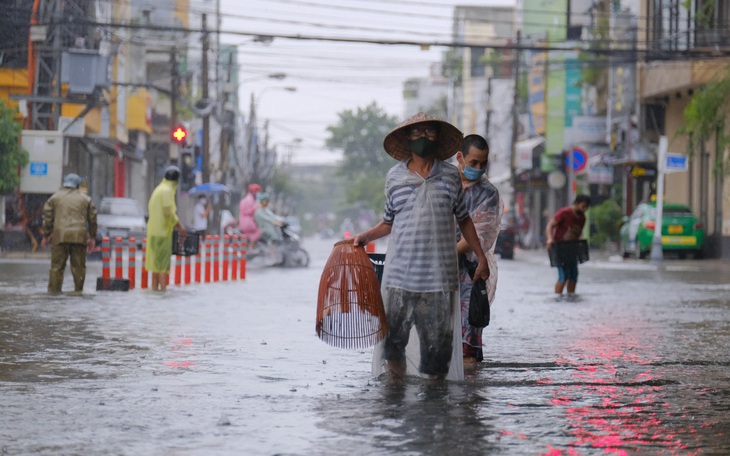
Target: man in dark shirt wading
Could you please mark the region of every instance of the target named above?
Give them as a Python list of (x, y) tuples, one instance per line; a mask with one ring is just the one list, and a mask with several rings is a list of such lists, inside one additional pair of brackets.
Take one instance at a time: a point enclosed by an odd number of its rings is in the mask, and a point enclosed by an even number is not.
[[(586, 221), (585, 214), (589, 207), (591, 202), (590, 197), (586, 195), (577, 195), (572, 205), (563, 208), (559, 210), (548, 224), (546, 230), (546, 241), (548, 250), (553, 248), (554, 244), (563, 241), (579, 240)], [(557, 266), (559, 277), (555, 285), (555, 293), (561, 295), (567, 283), (567, 291), (568, 295), (574, 294), (576, 289), (578, 274), (578, 266), (577, 261)]]

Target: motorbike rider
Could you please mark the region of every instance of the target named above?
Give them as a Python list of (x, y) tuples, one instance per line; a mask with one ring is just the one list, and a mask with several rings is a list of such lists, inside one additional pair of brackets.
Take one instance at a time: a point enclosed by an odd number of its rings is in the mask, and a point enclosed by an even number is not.
[(262, 233), (262, 237), (254, 250), (248, 252), (250, 259), (258, 259), (259, 264), (269, 266), (306, 267), (309, 263), (309, 255), (300, 245), (299, 236), (289, 230), (289, 226), (284, 218), (274, 213), (269, 207), (269, 197), (265, 192), (257, 196), (259, 206), (254, 213), (254, 218)]
[(281, 228), (285, 225), (284, 219), (275, 214), (269, 207), (269, 198), (267, 193), (258, 193), (257, 198), (259, 206), (254, 213), (254, 219), (262, 233), (261, 241), (262, 240), (267, 243), (275, 242), (280, 243), (284, 241), (284, 240)]
[(239, 217), (238, 228), (241, 233), (248, 237), (249, 249), (254, 249), (257, 242), (261, 237), (262, 233), (254, 220), (254, 214), (258, 204), (256, 200), (257, 196), (262, 190), (260, 185), (254, 183), (249, 185), (248, 193), (241, 199), (239, 206)]

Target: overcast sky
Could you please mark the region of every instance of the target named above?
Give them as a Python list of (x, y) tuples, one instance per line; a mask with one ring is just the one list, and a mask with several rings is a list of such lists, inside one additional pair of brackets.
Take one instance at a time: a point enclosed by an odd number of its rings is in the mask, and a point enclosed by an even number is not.
[[(403, 46), (276, 39), (268, 45), (257, 43), (245, 36), (223, 35), (220, 42), (239, 46), (241, 108), (248, 115), (250, 94), (256, 94), (259, 120), (268, 119), (270, 123), (271, 143), (280, 145), (280, 152), (293, 151), (292, 161), (296, 163), (330, 163), (339, 159), (339, 154), (327, 151), (324, 146), (327, 126), (336, 123), (338, 112), (365, 106), (374, 101), (389, 113), (401, 119), (403, 114), (402, 81), (412, 77), (427, 77), (432, 63), (440, 61), (444, 48), (432, 48), (425, 51), (416, 46)], [(511, 1), (499, 0), (476, 1), (436, 0), (424, 1), (406, 0), (225, 0), (221, 0), (222, 30), (263, 34), (280, 34), (368, 39), (450, 42), (453, 5), (512, 5)], [(271, 73), (284, 73), (288, 76), (282, 81), (266, 78)], [(296, 92), (285, 91), (282, 87), (296, 87)]]

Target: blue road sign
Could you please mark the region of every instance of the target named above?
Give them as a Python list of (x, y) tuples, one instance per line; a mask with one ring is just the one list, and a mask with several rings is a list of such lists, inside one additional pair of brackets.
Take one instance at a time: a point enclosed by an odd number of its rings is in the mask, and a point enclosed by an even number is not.
[(688, 169), (687, 155), (668, 153), (666, 159), (666, 171), (670, 172), (673, 171), (687, 171)]
[[(575, 147), (570, 153), (572, 154), (573, 170), (574, 172), (578, 172), (582, 171), (586, 168), (588, 160), (587, 153), (583, 149)], [(570, 157), (566, 157), (566, 165), (570, 165)]]
[(29, 166), (29, 174), (32, 176), (48, 176), (48, 163), (44, 162), (31, 162)]

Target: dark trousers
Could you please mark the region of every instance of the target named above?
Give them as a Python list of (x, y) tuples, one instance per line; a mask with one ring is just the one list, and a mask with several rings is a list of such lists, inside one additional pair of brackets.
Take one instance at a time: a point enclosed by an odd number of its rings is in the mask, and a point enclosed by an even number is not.
[(53, 293), (60, 293), (62, 290), (62, 286), (65, 268), (68, 257), (70, 256), (71, 270), (74, 282), (74, 291), (79, 292), (83, 291), (86, 272), (86, 244), (81, 244), (62, 243), (52, 245), (51, 250), (51, 266), (48, 287), (48, 292)]

